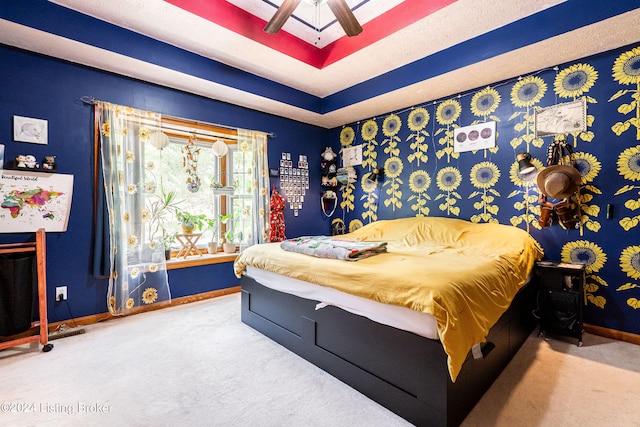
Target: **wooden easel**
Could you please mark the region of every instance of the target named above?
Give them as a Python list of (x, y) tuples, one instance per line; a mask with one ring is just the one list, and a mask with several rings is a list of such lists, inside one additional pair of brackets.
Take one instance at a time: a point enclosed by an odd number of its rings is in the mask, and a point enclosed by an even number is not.
[(46, 236), (44, 228), (37, 230), (35, 242), (7, 244), (0, 244), (0, 254), (11, 253), (24, 253), (35, 252), (37, 267), (38, 295), (39, 317), (38, 322), (32, 322), (32, 328), (36, 327), (36, 323), (39, 323), (39, 334), (35, 335), (14, 339), (0, 343), (0, 350), (28, 343), (39, 341), (43, 347), (41, 351), (48, 352), (53, 348), (53, 344), (48, 344), (48, 328), (46, 298)]

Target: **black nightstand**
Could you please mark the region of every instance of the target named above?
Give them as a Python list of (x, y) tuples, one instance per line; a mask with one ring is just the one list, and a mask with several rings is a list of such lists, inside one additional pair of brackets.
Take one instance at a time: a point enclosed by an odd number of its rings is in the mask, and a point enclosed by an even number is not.
[(539, 310), (540, 324), (539, 336), (544, 336), (546, 331), (578, 339), (578, 347), (582, 346), (583, 323), (583, 308), (586, 302), (584, 290), (586, 277), (585, 266), (581, 264), (573, 264), (545, 261), (536, 262), (536, 273), (540, 281), (540, 306)]

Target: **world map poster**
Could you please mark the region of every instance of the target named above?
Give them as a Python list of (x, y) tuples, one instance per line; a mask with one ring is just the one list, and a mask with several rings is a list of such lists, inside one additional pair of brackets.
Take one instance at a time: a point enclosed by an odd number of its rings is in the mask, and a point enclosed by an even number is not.
[(66, 231), (70, 212), (73, 189), (73, 175), (31, 172), (27, 171), (3, 170), (0, 176), (0, 233), (34, 232), (43, 227), (46, 232), (62, 232)]

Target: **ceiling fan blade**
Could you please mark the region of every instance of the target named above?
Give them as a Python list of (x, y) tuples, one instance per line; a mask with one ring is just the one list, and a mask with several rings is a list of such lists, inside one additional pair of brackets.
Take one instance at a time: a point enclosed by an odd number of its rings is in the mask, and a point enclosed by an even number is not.
[(282, 4), (278, 9), (274, 15), (265, 27), (263, 32), (274, 34), (278, 32), (297, 7), (300, 4), (301, 0), (285, 0)]
[(346, 33), (349, 37), (358, 35), (362, 32), (362, 28), (347, 4), (345, 0), (328, 0), (327, 4)]

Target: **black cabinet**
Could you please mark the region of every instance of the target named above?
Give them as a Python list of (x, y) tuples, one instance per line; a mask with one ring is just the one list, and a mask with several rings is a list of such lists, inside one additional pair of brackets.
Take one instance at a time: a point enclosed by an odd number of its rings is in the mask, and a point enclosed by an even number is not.
[(584, 264), (572, 264), (546, 261), (536, 262), (536, 273), (539, 279), (540, 287), (540, 305), (539, 309), (540, 325), (539, 336), (544, 336), (546, 332), (572, 337), (578, 339), (577, 346), (582, 346), (583, 320), (583, 308), (586, 302), (584, 290), (586, 276)]

